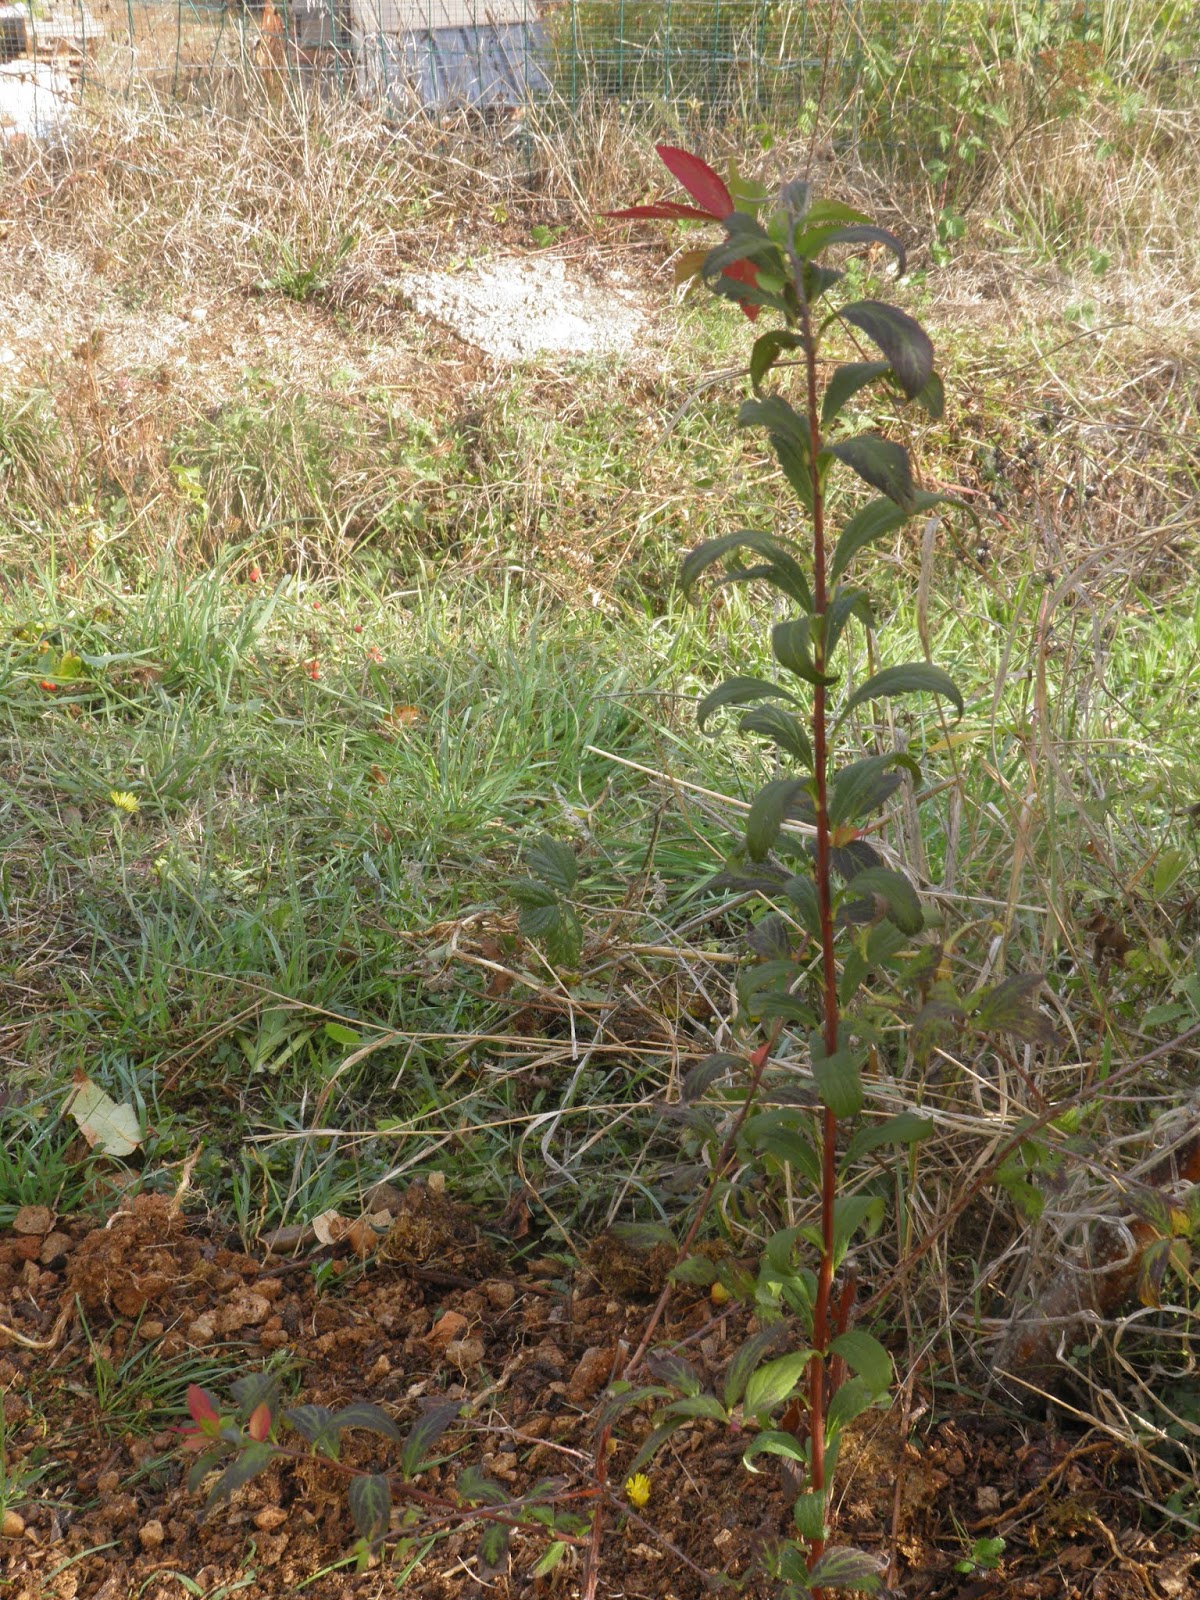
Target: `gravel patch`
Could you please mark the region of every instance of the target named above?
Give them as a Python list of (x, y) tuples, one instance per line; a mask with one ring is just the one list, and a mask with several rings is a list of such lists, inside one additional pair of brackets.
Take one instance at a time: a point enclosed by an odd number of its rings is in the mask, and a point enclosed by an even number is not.
[(502, 259), (456, 273), (409, 274), (399, 284), (412, 309), (445, 325), (461, 338), (503, 362), (519, 362), (551, 352), (567, 355), (628, 354), (646, 323), (635, 292), (616, 283), (601, 286), (573, 275), (559, 257)]

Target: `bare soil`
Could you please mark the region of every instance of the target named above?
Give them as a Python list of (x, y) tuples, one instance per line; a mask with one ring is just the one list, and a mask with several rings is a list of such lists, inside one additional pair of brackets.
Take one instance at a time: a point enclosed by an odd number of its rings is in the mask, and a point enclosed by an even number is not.
[[(365, 1261), (345, 1242), (294, 1259), (250, 1254), (158, 1195), (120, 1199), (106, 1217), (47, 1218), (50, 1232), (0, 1234), (0, 1368), (7, 1474), (46, 1469), (14, 1508), (25, 1530), (0, 1541), (0, 1570), (13, 1600), (172, 1600), (187, 1593), (266, 1599), (299, 1589), (317, 1599), (393, 1593), (402, 1568), (386, 1561), (361, 1574), (340, 1564), (354, 1537), (340, 1477), (316, 1461), (270, 1470), (210, 1512), (184, 1482), (191, 1459), (149, 1395), (139, 1427), (101, 1369), (135, 1371), (140, 1346), (166, 1371), (181, 1358), (221, 1357), (232, 1376), (284, 1357), (302, 1400), (337, 1407), (359, 1398), (379, 1403), (405, 1428), (428, 1399), (459, 1399), (466, 1415), (445, 1440), (452, 1462), (421, 1476), (421, 1488), (442, 1493), (471, 1461), (518, 1496), (539, 1479), (555, 1476), (568, 1503), (588, 1504), (598, 1419), (614, 1364), (636, 1347), (668, 1262), (602, 1236), (581, 1262), (535, 1257), (513, 1264), (523, 1220), (477, 1218), (420, 1184), (393, 1198), (392, 1228)], [(840, 1475), (839, 1536), (891, 1560), (892, 1593), (920, 1600), (997, 1596), (1106, 1600), (1195, 1595), (1200, 1587), (1200, 1550), (1147, 1525), (1127, 1457), (1102, 1435), (1076, 1436), (916, 1390), (846, 1440)], [(652, 1498), (639, 1518), (619, 1494), (629, 1459), (650, 1426), (649, 1404), (625, 1414), (611, 1460), (599, 1593), (691, 1599), (705, 1592), (704, 1573), (736, 1579), (750, 1595), (769, 1593), (754, 1564), (765, 1543), (787, 1529), (787, 1500), (777, 1471), (746, 1472), (737, 1437), (706, 1421), (677, 1435), (648, 1468)], [(679, 1287), (660, 1332), (713, 1384), (750, 1327), (743, 1312), (717, 1307), (699, 1290)], [(442, 1532), (403, 1581), (404, 1592), (428, 1600), (477, 1593), (478, 1527)], [(515, 1534), (509, 1572), (487, 1584), (493, 1594), (577, 1595), (584, 1565), (578, 1548), (547, 1578), (530, 1576), (547, 1538), (535, 1529)], [(998, 1570), (957, 1572), (974, 1539), (1000, 1533), (1007, 1544)], [(356, 1433), (345, 1457), (353, 1465), (386, 1470), (388, 1445)]]

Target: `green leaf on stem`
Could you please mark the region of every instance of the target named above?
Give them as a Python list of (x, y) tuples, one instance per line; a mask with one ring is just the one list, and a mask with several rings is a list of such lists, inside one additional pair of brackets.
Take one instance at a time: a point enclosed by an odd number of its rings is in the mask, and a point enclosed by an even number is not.
[(331, 1425), (339, 1429), (360, 1428), (377, 1434), (399, 1444), (403, 1438), (402, 1431), (392, 1418), (378, 1406), (369, 1402), (358, 1401), (352, 1402), (335, 1413)]
[(893, 769), (898, 766), (905, 766), (919, 776), (919, 769), (911, 758), (898, 751), (886, 755), (866, 757), (843, 768), (834, 775), (828, 802), (830, 824), (837, 827), (856, 822), (881, 808), (900, 785), (902, 779)]
[(1029, 1043), (1053, 1043), (1057, 1036), (1049, 1018), (1033, 1003), (1045, 980), (1041, 973), (1014, 974), (975, 998), (973, 1008), (973, 1025), (983, 1031), (1007, 1032)]
[(690, 1068), (684, 1078), (681, 1089), (682, 1098), (690, 1103), (699, 1100), (713, 1083), (726, 1076), (739, 1074), (745, 1069), (745, 1060), (741, 1057), (730, 1053), (716, 1052), (707, 1056)]
[(895, 307), (875, 300), (860, 300), (842, 308), (837, 315), (863, 332), (876, 344), (888, 361), (905, 395), (911, 400), (924, 389), (933, 371), (934, 348), (926, 332), (914, 318)]
[(427, 1458), (429, 1450), (453, 1423), (459, 1414), (460, 1407), (457, 1401), (433, 1402), (414, 1423), (401, 1449), (400, 1465), (402, 1473), (406, 1478), (414, 1476), (430, 1464)]
[(916, 490), (907, 451), (901, 446), (877, 433), (871, 432), (843, 440), (826, 448), (822, 455), (835, 457), (850, 467), (864, 481), (890, 498), (908, 515), (916, 510)]
[(872, 909), (876, 916), (886, 916), (901, 932), (913, 936), (924, 929), (924, 916), (919, 898), (911, 883), (903, 874), (885, 867), (870, 867), (854, 876), (847, 885), (843, 902), (865, 899), (868, 903), (874, 902)]
[(472, 1504), (482, 1504), (501, 1505), (507, 1504), (510, 1498), (509, 1492), (501, 1485), (495, 1481), (486, 1477), (479, 1467), (473, 1465), (466, 1468), (459, 1476), (456, 1489), (460, 1498)]
[(689, 1420), (685, 1417), (675, 1416), (653, 1429), (644, 1441), (627, 1470), (627, 1474), (631, 1476), (635, 1474), (652, 1459), (663, 1444)]
[(834, 1589), (853, 1590), (869, 1594), (878, 1593), (881, 1586), (881, 1562), (876, 1558), (855, 1548), (838, 1546), (826, 1550), (810, 1570), (808, 1577), (812, 1589)]
[(676, 1418), (683, 1420), (702, 1419), (724, 1422), (728, 1420), (725, 1410), (714, 1396), (706, 1394), (695, 1394), (673, 1402), (664, 1408), (658, 1415), (664, 1421)]
[(744, 676), (736, 676), (725, 680), (703, 697), (697, 708), (697, 722), (700, 730), (704, 731), (706, 723), (714, 712), (728, 706), (737, 706), (758, 702), (765, 699), (782, 699), (794, 704), (800, 703), (788, 689), (767, 680)]
[(186, 1481), (188, 1490), (193, 1493), (198, 1490), (207, 1476), (226, 1458), (227, 1452), (223, 1445), (206, 1451), (198, 1457), (189, 1470)]
[(883, 669), (869, 678), (853, 692), (838, 718), (839, 726), (857, 706), (875, 699), (883, 699), (911, 693), (929, 693), (951, 701), (961, 718), (965, 708), (961, 693), (948, 674), (942, 669), (930, 663), (910, 663)]
[(864, 1227), (870, 1237), (877, 1232), (884, 1215), (884, 1203), (882, 1197), (875, 1195), (849, 1195), (837, 1197), (834, 1204), (834, 1230), (835, 1254), (840, 1258), (857, 1232)]
[[(901, 526), (912, 513), (901, 509), (892, 499), (877, 499), (869, 502), (853, 514), (845, 524), (834, 551), (829, 570), (830, 583), (836, 581), (847, 568), (857, 553), (872, 542)], [(956, 497), (918, 489), (914, 495), (913, 512), (918, 513), (930, 510), (939, 504), (950, 504), (967, 511), (973, 519), (978, 520), (974, 510)]]
[(902, 276), (906, 269), (906, 258), (903, 245), (896, 235), (865, 220), (844, 225), (813, 225), (810, 214), (807, 228), (796, 236), (794, 244), (797, 254), (811, 259), (833, 244), (882, 244), (897, 257), (897, 275)]
[(794, 907), (802, 927), (814, 939), (820, 939), (820, 917), (819, 904), (815, 885), (809, 875), (799, 874), (788, 879), (783, 885), (783, 892)]
[(820, 1161), (808, 1135), (797, 1126), (797, 1113), (789, 1108), (777, 1108), (752, 1115), (742, 1129), (742, 1139), (750, 1150), (788, 1164), (814, 1182), (820, 1180)]
[(823, 634), (824, 646), (824, 659), (827, 666), (834, 654), (847, 621), (853, 615), (868, 629), (874, 627), (875, 619), (866, 591), (858, 587), (839, 585), (830, 600), (825, 614)]
[(739, 731), (746, 734), (754, 734), (769, 740), (779, 749), (805, 766), (811, 767), (813, 759), (811, 745), (806, 729), (797, 717), (777, 706), (764, 705), (746, 713), (739, 720)]
[(876, 1397), (869, 1388), (860, 1378), (852, 1377), (840, 1385), (830, 1400), (826, 1417), (827, 1430), (831, 1433), (841, 1429), (876, 1404)]
[(738, 424), (743, 427), (760, 426), (767, 430), (769, 441), (787, 479), (805, 507), (811, 511), (813, 504), (812, 466), (811, 454), (812, 440), (808, 422), (778, 395), (743, 402), (738, 415)]
[(826, 1054), (824, 1039), (820, 1032), (813, 1032), (809, 1038), (812, 1075), (822, 1104), (839, 1119), (856, 1115), (863, 1105), (863, 1091), (861, 1072), (867, 1053), (862, 1047), (839, 1049), (832, 1054)]
[(547, 1576), (559, 1566), (570, 1547), (560, 1539), (551, 1543), (543, 1553), (533, 1568), (530, 1576), (536, 1579)]
[(753, 1372), (747, 1382), (744, 1394), (743, 1410), (748, 1414), (761, 1415), (768, 1413), (789, 1399), (804, 1380), (810, 1362), (816, 1353), (810, 1349), (801, 1349), (768, 1362)]
[(945, 393), (942, 378), (934, 371), (927, 381), (913, 399), (934, 421), (940, 420), (944, 414), (945, 402)]
[(801, 335), (788, 329), (776, 329), (758, 337), (753, 344), (750, 361), (750, 375), (752, 384), (756, 392), (761, 392), (762, 382), (783, 353), (801, 348), (803, 343)]
[(788, 671), (813, 685), (829, 685), (836, 681), (836, 676), (819, 671), (813, 661), (812, 626), (814, 618), (805, 615), (778, 623), (772, 628), (772, 651), (777, 661)]
[(731, 1408), (739, 1403), (743, 1397), (748, 1380), (768, 1353), (779, 1346), (788, 1335), (787, 1323), (777, 1322), (760, 1329), (743, 1342), (731, 1359), (726, 1370), (723, 1388), (723, 1398), (727, 1408)]
[(391, 1492), (389, 1480), (385, 1475), (363, 1474), (351, 1479), (347, 1493), (349, 1507), (356, 1531), (367, 1543), (374, 1544), (387, 1532), (391, 1508)]
[(792, 1434), (779, 1430), (764, 1430), (756, 1435), (753, 1441), (743, 1453), (743, 1464), (751, 1471), (757, 1473), (762, 1469), (752, 1465), (754, 1458), (764, 1454), (803, 1463), (807, 1463), (807, 1453), (804, 1445)]
[(683, 1357), (672, 1351), (654, 1350), (647, 1354), (644, 1363), (651, 1377), (659, 1383), (669, 1384), (686, 1396), (695, 1396), (700, 1394), (702, 1382), (694, 1367)]
[(772, 780), (762, 787), (754, 797), (745, 827), (746, 850), (752, 861), (762, 861), (768, 855), (793, 807), (803, 798), (809, 798), (810, 778)]
[(893, 1360), (880, 1342), (867, 1332), (854, 1328), (835, 1337), (830, 1346), (830, 1353), (840, 1356), (852, 1372), (856, 1373), (876, 1395), (885, 1395), (889, 1389), (893, 1378)]
[(236, 1457), (225, 1469), (210, 1493), (207, 1503), (209, 1508), (229, 1496), (265, 1469), (278, 1453), (275, 1447), (264, 1441), (252, 1441), (244, 1446)]
[(575, 854), (570, 845), (547, 834), (543, 834), (525, 849), (524, 856), (525, 865), (530, 874), (544, 880), (563, 893), (570, 893), (575, 886), (578, 876), (578, 867)]
[(822, 402), (822, 422), (827, 425), (838, 417), (849, 400), (864, 387), (881, 378), (892, 370), (888, 362), (854, 362), (844, 364), (836, 368), (827, 383)]
[(825, 1522), (826, 1500), (826, 1491), (808, 1491), (800, 1495), (794, 1503), (793, 1510), (793, 1520), (798, 1533), (806, 1542), (813, 1543), (823, 1540), (827, 1534)]
[(700, 1287), (707, 1287), (717, 1280), (718, 1273), (716, 1265), (706, 1256), (697, 1255), (687, 1257), (677, 1263), (670, 1276), (677, 1281)]
[(845, 1165), (848, 1169), (865, 1155), (882, 1146), (912, 1144), (930, 1136), (934, 1131), (935, 1125), (932, 1119), (922, 1117), (913, 1112), (903, 1112), (885, 1120), (857, 1129), (846, 1150)]
[(507, 1570), (511, 1528), (503, 1523), (493, 1521), (486, 1524), (477, 1550), (475, 1576), (477, 1580), (486, 1581), (504, 1574)]
[(811, 591), (804, 570), (784, 546), (767, 534), (754, 530), (742, 530), (706, 542), (689, 553), (682, 562), (680, 581), (685, 596), (689, 596), (698, 579), (713, 564), (733, 550), (746, 549), (764, 558), (764, 565), (751, 569), (734, 569), (725, 581), (740, 582), (759, 577), (768, 581), (795, 600), (803, 610), (812, 611)]

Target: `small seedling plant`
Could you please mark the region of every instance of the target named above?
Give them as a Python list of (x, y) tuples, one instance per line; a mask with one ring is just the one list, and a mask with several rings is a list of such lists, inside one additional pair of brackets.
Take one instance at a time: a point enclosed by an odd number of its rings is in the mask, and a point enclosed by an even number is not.
[[(854, 1241), (882, 1223), (883, 1197), (849, 1190), (849, 1174), (868, 1152), (921, 1139), (932, 1125), (914, 1112), (864, 1123), (867, 1074), (881, 1072), (895, 1012), (880, 1004), (873, 979), (886, 970), (891, 984), (937, 978), (937, 948), (919, 940), (926, 922), (916, 888), (874, 839), (879, 813), (918, 762), (875, 731), (855, 732), (856, 721), (882, 702), (915, 695), (961, 716), (964, 700), (948, 672), (929, 661), (879, 665), (859, 682), (848, 681), (848, 643), (855, 628), (865, 631), (872, 665), (877, 651), (876, 611), (859, 575), (883, 539), (948, 497), (918, 488), (905, 446), (877, 430), (857, 432), (848, 421), (864, 391), (873, 391), (876, 412), (914, 403), (936, 420), (944, 406), (931, 340), (913, 316), (881, 300), (846, 296), (851, 280), (835, 253), (887, 251), (905, 271), (901, 240), (844, 203), (815, 197), (805, 181), (787, 182), (776, 196), (734, 177), (728, 185), (709, 165), (683, 150), (660, 145), (658, 154), (691, 200), (631, 206), (615, 217), (717, 222), (723, 242), (683, 254), (676, 274), (736, 304), (751, 322), (771, 317), (775, 325), (754, 338), (739, 425), (762, 431), (800, 509), (801, 540), (753, 529), (732, 532), (693, 549), (682, 565), (683, 588), (691, 594), (706, 576), (774, 590), (777, 619), (770, 630), (772, 676), (731, 676), (707, 693), (697, 709), (700, 726), (731, 710), (739, 733), (763, 740), (774, 754), (775, 774), (755, 793), (725, 885), (755, 891), (779, 908), (755, 923), (749, 938), (758, 959), (739, 982), (739, 1012), (761, 1041), (751, 1051), (710, 1056), (691, 1071), (683, 1092), (703, 1130), (706, 1097), (732, 1083), (739, 1102), (731, 1133), (713, 1144), (713, 1178), (700, 1210), (735, 1166), (790, 1170), (794, 1185), (809, 1189), (812, 1220), (770, 1237), (757, 1276), (696, 1254), (682, 1261), (676, 1275), (749, 1301), (763, 1326), (733, 1357), (720, 1396), (706, 1394), (683, 1357), (659, 1351), (647, 1357), (651, 1375), (681, 1396), (663, 1407), (631, 1470), (640, 1470), (673, 1431), (699, 1417), (722, 1419), (746, 1432), (745, 1461), (758, 1470), (763, 1456), (783, 1457), (794, 1487), (794, 1536), (780, 1544), (769, 1564), (786, 1594), (879, 1589), (879, 1563), (862, 1551), (829, 1543), (830, 1494), (840, 1438), (855, 1416), (888, 1400), (894, 1379), (891, 1357), (875, 1335), (855, 1325)], [(806, 1066), (809, 1082), (773, 1073), (772, 1060)], [(833, 525), (855, 482), (869, 490)]]
[[(549, 1539), (530, 1575), (541, 1577), (555, 1568), (572, 1544), (580, 1544), (588, 1522), (563, 1502), (570, 1498), (557, 1480), (543, 1479), (518, 1499), (474, 1465), (462, 1468), (448, 1493), (423, 1486), (420, 1479), (452, 1459), (455, 1452), (442, 1447), (443, 1438), (459, 1419), (461, 1407), (457, 1401), (431, 1401), (405, 1432), (385, 1410), (370, 1401), (356, 1400), (337, 1410), (311, 1403), (281, 1408), (279, 1378), (271, 1372), (247, 1373), (232, 1385), (230, 1402), (224, 1405), (213, 1392), (194, 1384), (186, 1392), (191, 1424), (181, 1430), (184, 1449), (197, 1455), (188, 1477), (188, 1487), (195, 1492), (211, 1480), (206, 1506), (212, 1508), (267, 1470), (316, 1460), (329, 1475), (342, 1479), (356, 1536), (348, 1558), (362, 1571), (386, 1549), (394, 1558), (416, 1560), (447, 1532), (475, 1524), (480, 1530), (474, 1568), (482, 1580), (507, 1571), (511, 1535), (517, 1527), (540, 1532)], [(358, 1431), (374, 1436), (395, 1451), (394, 1463), (365, 1468), (342, 1460), (347, 1437)]]

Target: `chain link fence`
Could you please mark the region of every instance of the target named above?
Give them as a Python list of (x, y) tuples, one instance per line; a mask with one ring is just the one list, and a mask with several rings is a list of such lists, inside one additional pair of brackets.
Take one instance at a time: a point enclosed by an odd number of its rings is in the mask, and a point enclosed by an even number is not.
[(90, 86), (133, 96), (145, 85), (171, 96), (212, 97), (234, 85), (250, 91), (343, 93), (394, 108), (419, 104), (432, 111), (513, 109), (534, 102), (571, 111), (598, 100), (657, 113), (661, 121), (708, 117), (801, 129), (817, 119), (849, 138), (948, 144), (997, 132), (997, 85), (1016, 75), (1051, 98), (1095, 88), (1194, 79), (1200, 54), (1200, 8), (1186, 0), (1009, 0), (993, 5), (971, 0), (58, 0), (18, 0), (0, 7), (0, 84), (49, 73), (58, 91)]

